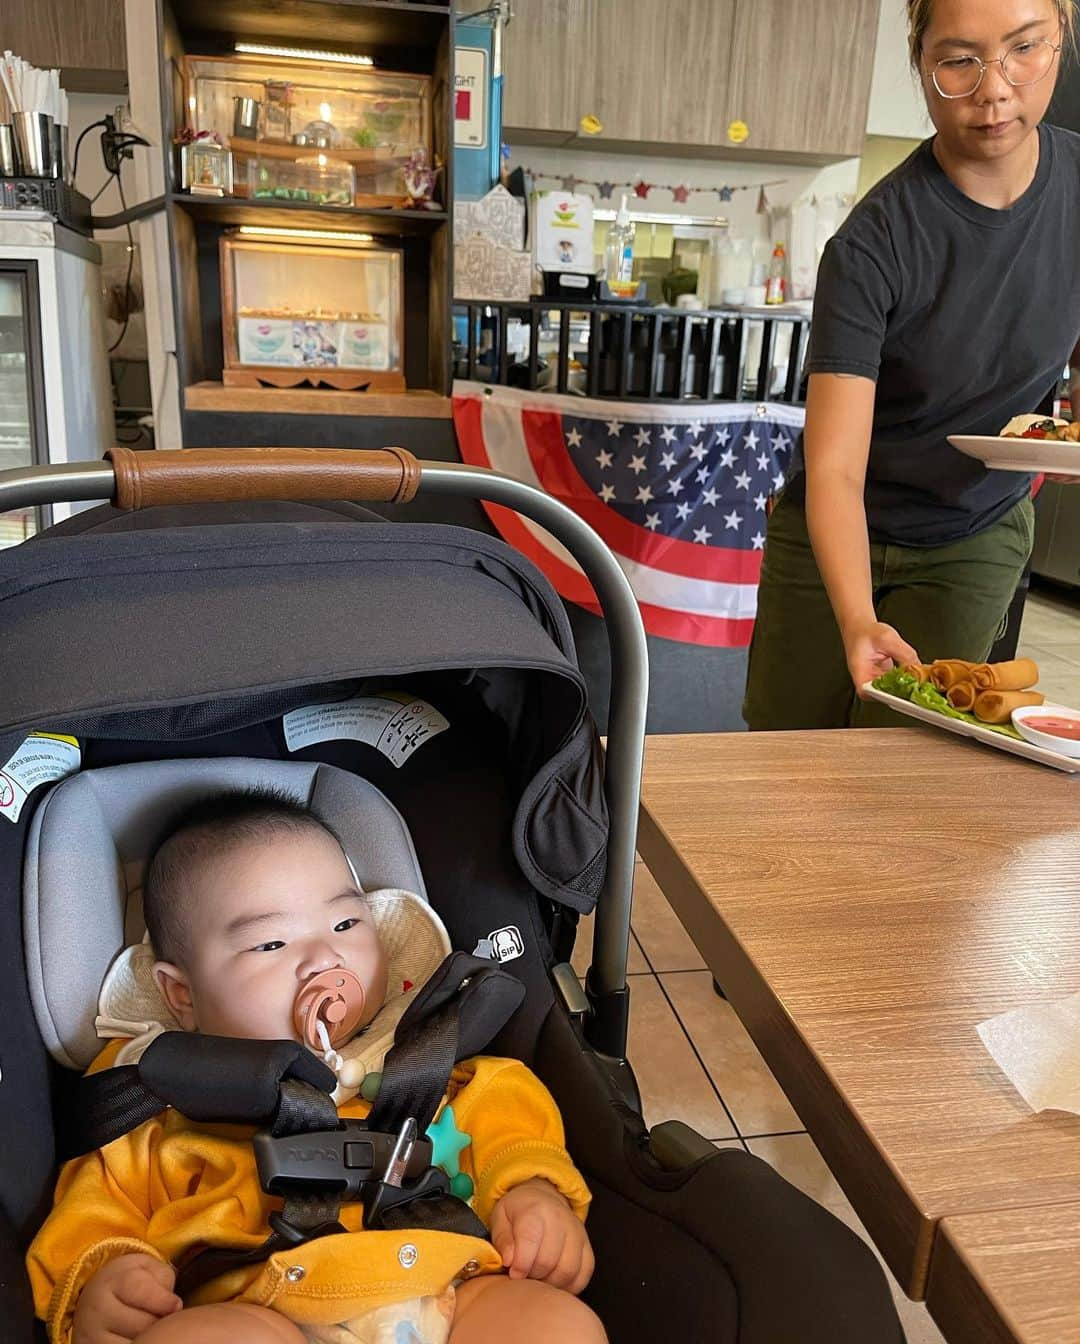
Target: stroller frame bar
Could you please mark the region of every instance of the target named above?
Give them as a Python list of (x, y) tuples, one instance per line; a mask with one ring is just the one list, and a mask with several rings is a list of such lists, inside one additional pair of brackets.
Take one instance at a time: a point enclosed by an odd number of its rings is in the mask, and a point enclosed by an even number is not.
[[(594, 530), (566, 505), (542, 491), (502, 473), (456, 463), (420, 462), (419, 491), (488, 501), (509, 508), (543, 527), (568, 549), (594, 588), (605, 623), (610, 655), (611, 687), (604, 788), (609, 812), (608, 864), (604, 888), (597, 906), (591, 965), (585, 986), (591, 1009), (585, 1020), (585, 1035), (595, 1050), (625, 1060), (629, 1003), (626, 977), (641, 776), (648, 695), (648, 652), (642, 619), (632, 589), (618, 561)], [(114, 500), (116, 480), (111, 464), (78, 462), (0, 471), (0, 512), (37, 505)], [(250, 459), (249, 450), (236, 449), (236, 457)]]

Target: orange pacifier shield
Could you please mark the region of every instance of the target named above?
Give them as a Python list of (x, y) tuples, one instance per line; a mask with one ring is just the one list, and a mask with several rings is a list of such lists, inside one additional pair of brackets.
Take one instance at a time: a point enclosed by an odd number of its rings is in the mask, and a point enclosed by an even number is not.
[(355, 973), (339, 967), (316, 974), (303, 985), (296, 998), (293, 1012), (295, 1028), (307, 1046), (321, 1055), (325, 1047), (317, 1026), (320, 1021), (324, 1024), (331, 1046), (336, 1047), (347, 1042), (362, 1019), (366, 995), (363, 986)]

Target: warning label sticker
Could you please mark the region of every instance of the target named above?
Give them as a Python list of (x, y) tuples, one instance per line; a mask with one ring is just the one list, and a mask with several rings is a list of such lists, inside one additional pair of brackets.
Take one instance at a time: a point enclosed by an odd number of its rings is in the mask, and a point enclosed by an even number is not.
[(53, 782), (77, 771), (81, 764), (81, 752), (77, 738), (50, 734), (33, 734), (26, 739), (18, 749), (0, 769), (0, 815), (12, 822), (17, 822), (28, 796), (42, 784)]
[(426, 701), (388, 692), (375, 695), (362, 695), (336, 703), (303, 707), (285, 715), (282, 720), (287, 748), (295, 751), (316, 743), (331, 740), (354, 740), (374, 747), (400, 769), (420, 746), (449, 727), (449, 721)]

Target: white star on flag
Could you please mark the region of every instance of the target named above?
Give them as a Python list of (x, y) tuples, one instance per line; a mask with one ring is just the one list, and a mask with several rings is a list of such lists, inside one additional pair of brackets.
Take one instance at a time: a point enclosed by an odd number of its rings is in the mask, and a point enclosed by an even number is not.
[(610, 502), (615, 499), (615, 490), (610, 484), (602, 484), (600, 490), (600, 496), (604, 502)]
[(634, 437), (639, 447), (644, 447), (650, 443), (651, 437), (650, 431), (641, 426), (635, 434)]
[(699, 442), (690, 445), (689, 450), (691, 456), (697, 461), (703, 461), (707, 455), (707, 448), (703, 443)]
[(677, 497), (681, 493), (684, 488), (682, 481), (677, 477), (669, 479), (667, 483), (669, 488), (670, 493), (673, 497)]
[(632, 456), (629, 465), (629, 470), (633, 471), (638, 476), (642, 471), (646, 470), (646, 462), (644, 456)]
[(751, 452), (756, 449), (760, 441), (755, 430), (752, 429), (746, 436), (744, 442), (744, 446)]
[(709, 488), (703, 492), (702, 500), (707, 505), (715, 507), (719, 499), (719, 494), (715, 489)]
[(765, 511), (767, 504), (767, 498), (765, 494), (759, 493), (754, 500), (755, 508), (761, 511)]
[(733, 467), (735, 459), (734, 452), (730, 449), (726, 449), (719, 460), (722, 467)]
[(567, 435), (567, 443), (572, 447), (576, 447), (580, 446), (582, 439), (582, 435), (576, 428), (572, 428)]
[(774, 450), (786, 450), (790, 445), (790, 441), (781, 429), (771, 440), (771, 445)]
[(645, 527), (650, 530), (655, 531), (660, 524), (660, 515), (654, 512), (648, 515), (645, 521)]
[(752, 543), (753, 549), (758, 550), (764, 549), (765, 537), (759, 532), (752, 537)]
[(605, 450), (601, 450), (596, 457), (596, 461), (601, 469), (611, 468), (613, 464), (613, 455), (609, 452)]
[(605, 422), (608, 432), (609, 437), (618, 437), (623, 427), (622, 423), (615, 419)]
[(725, 529), (733, 530), (738, 528), (741, 524), (742, 520), (740, 516), (737, 512), (734, 511), (724, 516)]
[(691, 506), (687, 503), (682, 503), (677, 506), (677, 513), (680, 520), (684, 520), (689, 517), (689, 516), (692, 511)]
[(650, 502), (653, 497), (651, 489), (648, 485), (637, 489), (637, 501), (644, 504)]
[(725, 426), (716, 432), (716, 437), (721, 446), (727, 447), (726, 446), (731, 437), (731, 431)]
[(704, 526), (694, 530), (694, 543), (707, 544), (712, 535)]
[(699, 484), (704, 484), (709, 479), (710, 471), (707, 466), (700, 469), (696, 474), (696, 479)]
[(662, 439), (665, 444), (672, 444), (676, 439), (676, 432), (674, 428), (670, 426), (663, 426), (661, 430)]
[(783, 488), (785, 481), (784, 473), (779, 473), (773, 478), (774, 490), (777, 492)]
[(699, 421), (695, 421), (690, 424), (689, 431), (692, 436), (696, 438), (700, 436), (704, 431), (704, 427), (703, 423)]
[(768, 456), (765, 452), (759, 455), (756, 461), (758, 471), (768, 471), (770, 466)]
[(660, 466), (662, 470), (671, 470), (675, 468), (677, 459), (675, 455), (669, 452), (662, 453), (660, 461)]
[(735, 483), (738, 489), (748, 489), (750, 484), (750, 478), (748, 474), (744, 473), (740, 473), (735, 478)]

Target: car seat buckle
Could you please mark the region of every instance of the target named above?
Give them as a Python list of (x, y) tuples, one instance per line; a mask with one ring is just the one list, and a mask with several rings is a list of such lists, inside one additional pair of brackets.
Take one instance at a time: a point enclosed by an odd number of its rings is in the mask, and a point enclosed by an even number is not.
[(397, 1152), (398, 1180), (421, 1178), (431, 1166), (432, 1144), (426, 1137), (415, 1137), (405, 1154), (399, 1153), (401, 1135), (368, 1130), (361, 1121), (344, 1120), (336, 1130), (315, 1130), (276, 1137), (266, 1130), (255, 1133), (253, 1144), (261, 1188), (268, 1194), (281, 1195), (319, 1190), (343, 1200), (357, 1200), (363, 1197), (364, 1188), (376, 1180), (382, 1183)]

